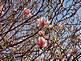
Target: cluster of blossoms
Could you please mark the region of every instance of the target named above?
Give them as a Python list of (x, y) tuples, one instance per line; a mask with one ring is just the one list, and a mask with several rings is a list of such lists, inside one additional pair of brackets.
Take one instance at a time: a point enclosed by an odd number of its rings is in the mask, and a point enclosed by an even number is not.
[[(47, 45), (47, 41), (44, 36), (45, 36), (45, 31), (41, 30), (38, 32), (38, 34), (39, 36), (37, 41), (36, 44), (40, 49), (41, 51), (41, 49), (46, 47)], [(37, 26), (40, 27), (44, 28), (47, 27), (48, 23), (48, 19), (47, 21), (44, 17), (40, 17), (42, 18), (37, 19)], [(29, 17), (33, 15), (29, 12), (32, 10), (25, 8), (23, 10), (24, 16), (25, 14), (28, 18)], [(37, 59), (34, 60), (37, 61), (38, 61), (38, 57)], [(23, 0), (21, 0), (21, 1), (22, 1)]]
[[(45, 36), (45, 31), (41, 30), (38, 32), (38, 36), (39, 35), (37, 42), (36, 41), (37, 46), (41, 49), (47, 47), (47, 41), (44, 36)], [(48, 21), (44, 18), (43, 17), (39, 19), (38, 19), (37, 23), (39, 27), (43, 27), (44, 28), (48, 25)], [(37, 58), (33, 61), (39, 61), (41, 59)]]
[[(45, 31), (41, 30), (38, 32), (38, 36), (39, 35), (37, 42), (36, 41), (37, 46), (41, 49), (46, 47), (47, 45), (47, 41), (44, 36), (45, 36)], [(48, 21), (43, 17), (42, 17), (38, 19), (37, 18), (37, 23), (38, 27), (40, 27), (44, 28), (48, 25)], [(24, 14), (29, 17), (30, 15), (31, 17), (30, 9), (24, 8)], [(38, 58), (34, 60), (36, 61), (40, 60), (38, 59)]]
[[(47, 41), (44, 37), (45, 35), (45, 31), (41, 30), (38, 32), (39, 37), (37, 41), (37, 45), (41, 48), (43, 48), (47, 46)], [(38, 21), (38, 26), (41, 27), (46, 27), (48, 25), (48, 21), (44, 18), (43, 17), (39, 19), (38, 19), (37, 23)]]

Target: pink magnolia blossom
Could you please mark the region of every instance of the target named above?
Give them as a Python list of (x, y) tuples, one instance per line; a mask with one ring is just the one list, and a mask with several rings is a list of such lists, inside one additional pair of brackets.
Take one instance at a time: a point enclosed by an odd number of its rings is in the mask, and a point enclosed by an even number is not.
[(28, 16), (31, 16), (30, 9), (24, 8), (24, 14)]
[(46, 41), (43, 37), (39, 37), (37, 43), (37, 45), (41, 48), (43, 48), (47, 46), (47, 39)]
[(46, 27), (47, 24), (48, 26), (48, 21), (43, 17), (42, 17), (38, 19), (38, 24), (37, 22), (38, 26), (45, 27)]
[(45, 32), (41, 30), (41, 31), (38, 32), (38, 35), (43, 36), (44, 36)]

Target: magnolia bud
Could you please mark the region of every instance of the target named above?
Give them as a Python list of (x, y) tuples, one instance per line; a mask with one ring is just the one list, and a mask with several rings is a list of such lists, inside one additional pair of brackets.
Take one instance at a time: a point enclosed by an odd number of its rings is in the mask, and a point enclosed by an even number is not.
[(24, 14), (28, 16), (32, 16), (30, 12), (30, 9), (28, 9), (24, 8)]
[(40, 31), (39, 30), (38, 35), (43, 36), (44, 36), (45, 32), (44, 31)]

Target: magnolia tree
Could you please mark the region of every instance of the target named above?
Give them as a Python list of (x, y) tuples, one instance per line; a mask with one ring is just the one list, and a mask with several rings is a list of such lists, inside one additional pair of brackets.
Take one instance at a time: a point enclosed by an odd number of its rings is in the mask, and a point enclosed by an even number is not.
[(58, 61), (81, 61), (81, 57), (80, 59), (81, 53), (81, 19), (80, 14), (81, 16), (81, 0), (0, 0), (0, 61)]

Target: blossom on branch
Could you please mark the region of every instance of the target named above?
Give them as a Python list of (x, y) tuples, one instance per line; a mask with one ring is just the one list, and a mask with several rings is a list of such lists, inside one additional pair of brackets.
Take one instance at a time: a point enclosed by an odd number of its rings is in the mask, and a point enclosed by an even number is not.
[(40, 17), (42, 18), (37, 19), (37, 23), (39, 27), (46, 27), (48, 24), (48, 19), (47, 21), (44, 17)]
[(43, 37), (39, 37), (37, 43), (37, 45), (41, 48), (43, 48), (47, 46), (47, 39), (46, 41)]
[(24, 14), (28, 16), (32, 16), (30, 12), (30, 9), (24, 8)]

